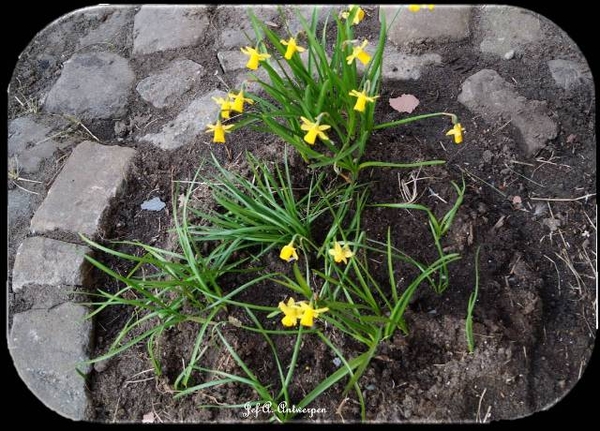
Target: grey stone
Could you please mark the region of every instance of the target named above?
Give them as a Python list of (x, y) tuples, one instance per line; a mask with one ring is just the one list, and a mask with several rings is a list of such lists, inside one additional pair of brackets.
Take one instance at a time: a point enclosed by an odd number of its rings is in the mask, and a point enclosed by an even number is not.
[(248, 56), (243, 53), (239, 50), (221, 51), (217, 52), (217, 57), (220, 65), (224, 73), (228, 73), (234, 71), (244, 69), (248, 61)]
[(204, 135), (207, 124), (213, 124), (217, 119), (221, 108), (212, 100), (212, 97), (225, 97), (227, 94), (221, 91), (215, 90), (192, 101), (175, 119), (163, 126), (162, 130), (158, 133), (145, 135), (141, 140), (149, 142), (163, 149), (168, 150), (177, 148), (181, 146), (193, 143), (197, 137)]
[[(219, 46), (225, 49), (240, 48), (244, 46), (254, 45), (255, 41), (255, 35), (250, 18), (248, 14), (248, 6), (220, 5), (217, 7), (216, 14), (219, 31)], [(253, 6), (252, 9), (257, 18), (263, 21), (274, 21), (280, 16), (276, 6), (271, 6)]]
[(9, 348), (18, 374), (35, 396), (49, 408), (66, 417), (75, 420), (87, 419), (86, 410), (90, 405), (85, 386), (85, 380), (76, 372), (77, 368), (84, 374), (89, 373), (91, 367), (80, 363), (88, 360), (92, 329), (92, 321), (84, 318), (89, 311), (79, 304), (65, 303), (50, 309), (37, 309), (15, 314), (9, 340)]
[(409, 12), (406, 6), (380, 6), (380, 13), (385, 15), (386, 22), (389, 26), (387, 38), (396, 45), (427, 40), (446, 41), (450, 40), (455, 41), (467, 38), (470, 34), (469, 22), (471, 14), (471, 7), (465, 6), (438, 5), (432, 10), (425, 9), (418, 12)]
[(520, 131), (526, 146), (526, 152), (530, 155), (544, 147), (547, 141), (556, 138), (558, 130), (557, 125), (547, 114), (544, 103), (537, 101), (530, 101), (517, 93), (513, 85), (504, 79), (494, 70), (484, 69), (466, 79), (462, 86), (462, 90), (458, 97), (458, 101), (490, 123), (501, 121), (509, 121)]
[(141, 205), (141, 210), (155, 211), (159, 211), (163, 209), (166, 205), (166, 203), (162, 201), (159, 197), (155, 197), (151, 199), (146, 201), (144, 201)]
[(58, 145), (52, 138), (53, 129), (36, 121), (33, 116), (26, 116), (17, 118), (9, 123), (8, 132), (8, 145), (9, 169), (16, 173), (22, 172), (33, 173), (38, 171), (42, 161), (52, 156)]
[(152, 5), (141, 7), (134, 20), (133, 54), (144, 54), (191, 46), (197, 44), (205, 33), (209, 24), (205, 6)]
[(166, 68), (160, 72), (152, 75), (139, 82), (136, 89), (142, 98), (157, 108), (162, 108), (171, 106), (185, 93), (192, 87), (196, 79), (205, 74), (204, 68), (200, 65), (190, 60), (184, 59), (174, 61)]
[(83, 37), (79, 40), (79, 47), (85, 47), (90, 45), (101, 44), (112, 46), (131, 46), (131, 29), (130, 25), (131, 17), (131, 6), (124, 7), (112, 6), (108, 7), (96, 6), (87, 11), (86, 15), (96, 14), (96, 19), (101, 20), (101, 24), (91, 30)]
[(116, 146), (101, 145), (90, 141), (85, 141), (78, 145), (73, 151), (62, 170), (55, 180), (44, 201), (36, 212), (31, 222), (31, 230), (35, 233), (41, 233), (50, 232), (56, 229), (73, 233), (81, 233), (87, 236), (92, 236), (96, 235), (103, 214), (108, 207), (111, 199), (115, 197), (123, 182), (131, 159), (135, 153), (133, 149)]
[(27, 223), (33, 214), (33, 195), (21, 189), (16, 188), (8, 191), (8, 228), (9, 232), (13, 230), (12, 226), (20, 225), (20, 224), (27, 219)]
[(591, 83), (592, 79), (591, 73), (587, 65), (585, 65), (571, 61), (560, 59), (556, 59), (548, 62), (547, 64), (554, 80), (557, 85), (565, 90), (571, 90), (581, 85)]
[(510, 60), (514, 58), (515, 54), (515, 50), (513, 49), (511, 49), (511, 50), (505, 53), (503, 57), (506, 60)]
[(481, 16), (479, 28), (483, 31), (484, 35), (480, 47), (481, 52), (495, 54), (501, 57), (511, 50), (521, 51), (525, 46), (542, 38), (543, 34), (540, 23), (539, 17), (532, 12), (518, 7), (502, 5), (503, 6), (493, 6), (483, 6), (481, 10)]
[(60, 286), (79, 286), (83, 284), (84, 276), (89, 266), (83, 255), (91, 253), (91, 250), (87, 247), (41, 237), (31, 237), (24, 240), (17, 252), (13, 269), (12, 290), (17, 291), (30, 284)]
[(311, 23), (313, 8), (317, 9), (318, 25), (322, 25), (328, 17), (330, 23), (334, 24), (334, 16), (347, 8), (343, 7), (339, 7), (320, 5), (303, 6), (299, 5), (300, 6), (290, 6), (286, 8), (287, 24), (289, 31), (293, 36), (304, 30), (300, 19), (297, 14), (303, 17), (310, 26)]
[(392, 51), (389, 51), (384, 54), (382, 68), (382, 75), (383, 79), (409, 80), (409, 79), (416, 80), (420, 78), (422, 70), (427, 66), (441, 63), (441, 55), (434, 53), (429, 53), (419, 56), (407, 55)]
[(488, 163), (492, 161), (493, 157), (493, 153), (489, 150), (484, 150), (482, 157), (483, 157), (484, 162)]
[(127, 60), (117, 54), (106, 52), (94, 52), (83, 54), (75, 54), (65, 64), (61, 75), (50, 91), (45, 102), (45, 108), (51, 112), (69, 114), (83, 120), (96, 119), (107, 119), (121, 116), (125, 113), (128, 100), (135, 79), (135, 75)]

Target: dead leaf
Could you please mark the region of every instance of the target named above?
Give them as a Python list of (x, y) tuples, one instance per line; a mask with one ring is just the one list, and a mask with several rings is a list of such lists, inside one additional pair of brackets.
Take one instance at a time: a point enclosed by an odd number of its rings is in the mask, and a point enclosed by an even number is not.
[(395, 98), (390, 98), (389, 101), (390, 106), (395, 110), (402, 113), (412, 113), (417, 106), (418, 106), (420, 102), (415, 96), (408, 94), (403, 94), (399, 97)]
[(142, 422), (143, 423), (154, 423), (155, 419), (153, 411), (143, 415)]

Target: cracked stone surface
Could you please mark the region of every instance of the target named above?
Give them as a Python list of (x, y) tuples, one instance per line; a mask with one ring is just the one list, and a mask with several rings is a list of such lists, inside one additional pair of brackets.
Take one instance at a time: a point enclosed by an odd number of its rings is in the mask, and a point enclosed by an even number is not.
[(491, 53), (502, 57), (511, 52), (521, 52), (525, 46), (539, 40), (543, 37), (539, 17), (532, 12), (518, 7), (494, 6), (484, 6), (481, 13), (481, 21), (480, 28), (484, 29), (484, 37), (480, 45), (480, 50), (485, 53)]
[(58, 143), (52, 139), (54, 129), (43, 124), (36, 120), (34, 116), (25, 116), (14, 119), (9, 123), (8, 132), (8, 144), (9, 168), (16, 172), (34, 173), (38, 171), (43, 160), (50, 158), (58, 147)]
[(149, 6), (142, 6), (139, 12), (135, 15), (134, 27), (133, 54), (149, 54), (154, 52), (191, 46), (199, 42), (205, 33), (209, 23), (204, 6), (168, 6), (153, 5)]
[(215, 90), (198, 98), (193, 101), (172, 121), (163, 126), (162, 130), (157, 133), (145, 135), (141, 140), (149, 142), (163, 149), (168, 150), (174, 149), (192, 143), (205, 132), (205, 125), (214, 123), (218, 115), (220, 108), (212, 99), (212, 97), (226, 97), (226, 92)]
[(132, 148), (102, 145), (89, 141), (84, 141), (75, 148), (51, 187), (47, 196), (36, 212), (31, 222), (31, 229), (33, 233), (43, 233), (55, 230), (74, 233), (81, 233), (89, 237), (97, 234), (102, 215), (109, 205), (111, 199), (115, 197), (124, 181), (129, 163), (135, 152)]
[(164, 108), (172, 105), (185, 93), (192, 88), (194, 82), (205, 74), (205, 69), (200, 65), (187, 59), (173, 61), (168, 67), (158, 73), (153, 74), (139, 82), (136, 89), (142, 98), (157, 108)]
[(385, 54), (382, 66), (382, 75), (384, 79), (408, 80), (410, 79), (415, 80), (420, 79), (422, 71), (425, 67), (441, 63), (441, 56), (436, 53), (429, 53), (418, 56), (414, 55), (408, 55), (392, 51)]
[[(470, 34), (469, 22), (471, 15), (471, 7), (463, 6), (440, 5), (431, 10), (423, 10), (416, 13), (408, 11), (407, 6), (380, 6), (381, 13), (385, 15), (386, 23), (390, 25), (387, 39), (397, 45), (434, 39), (438, 41), (447, 40), (455, 41), (467, 38)], [(394, 20), (397, 13), (398, 17)]]
[(87, 247), (68, 243), (52, 239), (40, 237), (31, 237), (24, 240), (17, 252), (13, 269), (12, 286), (13, 291), (17, 291), (30, 284), (61, 286), (79, 286), (83, 284), (85, 272), (88, 266), (83, 255), (91, 253), (91, 250)]
[(531, 155), (545, 146), (548, 141), (555, 138), (558, 132), (558, 127), (555, 121), (547, 115), (544, 103), (539, 101), (529, 100), (517, 93), (515, 86), (501, 77), (496, 71), (489, 69), (483, 69), (466, 79), (462, 86), (462, 90), (458, 97), (458, 101), (490, 123), (493, 123), (500, 120), (509, 121), (521, 132), (527, 154)]
[(132, 40), (130, 23), (132, 9), (125, 7), (114, 8), (116, 6), (98, 6), (90, 8), (87, 12), (88, 15), (93, 15), (100, 23), (97, 27), (91, 30), (83, 37), (79, 41), (79, 47), (84, 47), (97, 44), (108, 44), (119, 47), (131, 47)]
[(561, 59), (556, 59), (547, 62), (550, 72), (557, 86), (567, 91), (589, 83), (593, 80), (588, 66), (583, 64)]
[(9, 338), (9, 348), (16, 368), (21, 378), (29, 388), (47, 407), (68, 418), (75, 420), (84, 420), (89, 406), (89, 400), (84, 379), (76, 372), (77, 368), (85, 375), (92, 369), (89, 365), (82, 365), (81, 362), (89, 359), (89, 353), (92, 331), (92, 321), (84, 318), (88, 311), (84, 306), (71, 303), (65, 303), (50, 309), (37, 309), (15, 314)]
[(135, 75), (127, 59), (110, 52), (91, 52), (93, 53), (75, 54), (66, 62), (59, 78), (50, 91), (45, 101), (44, 108), (51, 112), (72, 115), (81, 120), (86, 120), (98, 118), (103, 119), (118, 117), (125, 114), (127, 105), (134, 81)]

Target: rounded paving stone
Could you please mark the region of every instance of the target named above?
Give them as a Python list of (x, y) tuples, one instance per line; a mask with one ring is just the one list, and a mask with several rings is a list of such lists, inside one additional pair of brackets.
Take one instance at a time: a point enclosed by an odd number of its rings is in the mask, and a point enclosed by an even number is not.
[(135, 75), (127, 60), (117, 54), (106, 52), (94, 52), (82, 54), (76, 54), (65, 63), (62, 74), (50, 91), (45, 102), (45, 108), (51, 112), (72, 115), (82, 120), (91, 119), (105, 119), (121, 116), (126, 112), (126, 108), (135, 78)]

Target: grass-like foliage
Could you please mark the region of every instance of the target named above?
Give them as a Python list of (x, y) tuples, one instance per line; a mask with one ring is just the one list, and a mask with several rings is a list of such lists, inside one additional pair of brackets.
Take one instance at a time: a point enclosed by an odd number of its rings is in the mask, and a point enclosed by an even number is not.
[[(173, 199), (174, 229), (179, 244), (171, 251), (140, 243), (122, 242), (111, 246), (84, 239), (89, 246), (129, 263), (133, 269), (122, 275), (93, 257), (86, 257), (93, 265), (120, 281), (118, 292), (97, 291), (93, 316), (112, 306), (128, 306), (132, 316), (105, 353), (92, 361), (106, 359), (144, 341), (157, 375), (161, 375), (161, 361), (157, 348), (163, 331), (185, 324), (197, 325), (197, 336), (181, 371), (172, 384), (178, 398), (229, 383), (250, 388), (253, 395), (242, 403), (226, 404), (221, 402), (201, 407), (245, 409), (249, 415), (259, 406), (272, 405), (267, 420), (285, 422), (301, 412), (308, 414), (335, 385), (344, 384), (343, 396), (353, 394), (365, 420), (366, 406), (360, 382), (379, 346), (399, 330), (406, 335), (411, 330), (404, 315), (417, 289), (428, 286), (441, 295), (451, 286), (449, 264), (461, 258), (458, 253), (445, 253), (443, 241), (464, 199), (465, 185), (452, 182), (457, 197), (447, 213), (438, 217), (428, 206), (417, 202), (373, 203), (369, 197), (369, 184), (358, 181), (361, 169), (415, 168), (444, 163), (440, 160), (401, 163), (363, 160), (370, 137), (375, 130), (441, 115), (452, 117), (454, 142), (461, 143), (463, 129), (454, 114), (434, 113), (376, 125), (374, 114), (381, 87), (381, 70), (388, 27), (384, 20), (373, 51), (366, 50), (370, 41), (355, 40), (353, 28), (364, 18), (365, 12), (356, 5), (337, 16), (331, 16), (321, 28), (316, 9), (308, 21), (298, 12), (301, 34), (277, 33), (249, 12), (256, 38), (254, 46), (242, 47), (251, 70), (264, 69), (267, 77), (254, 76), (262, 88), (263, 95), (245, 94), (244, 87), (215, 102), (222, 106), (217, 121), (207, 127), (216, 143), (225, 143), (225, 135), (246, 125), (282, 138), (281, 163), (267, 163), (248, 153), (243, 172), (230, 172), (213, 156), (208, 170), (198, 171), (181, 199)], [(431, 241), (438, 253), (434, 261), (424, 263), (410, 256), (414, 252), (393, 247), (391, 227), (384, 242), (369, 238), (364, 224), (365, 212), (376, 206), (427, 213)], [(302, 348), (315, 343), (324, 343), (340, 366), (312, 388), (303, 384), (303, 396), (293, 395)], [(231, 338), (232, 333), (264, 341), (268, 347), (261, 358), (270, 363), (270, 376), (253, 369), (253, 362), (237, 349)], [(207, 187), (214, 199), (214, 208), (197, 209), (191, 204), (196, 187)], [(288, 164), (288, 150), (298, 152), (307, 164), (302, 186)], [(332, 332), (356, 341), (365, 349), (349, 358), (331, 336)], [(214, 367), (206, 352), (217, 348), (234, 360), (235, 368)], [(478, 289), (478, 278), (468, 307), (467, 332), (469, 351), (473, 350), (472, 313)], [(121, 244), (135, 245), (142, 253), (130, 254), (117, 251)], [(401, 266), (415, 276), (397, 279)], [(231, 111), (242, 114), (235, 125), (229, 123)], [(329, 24), (336, 28), (333, 42), (327, 38)], [(282, 265), (268, 266), (272, 258), (284, 261)], [(278, 410), (281, 403), (296, 409)]]

